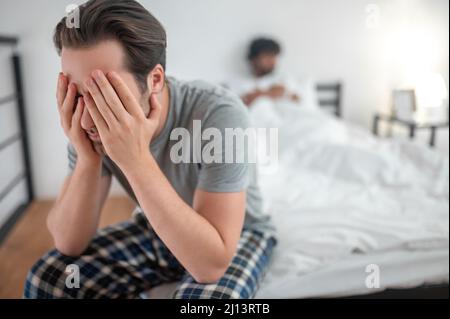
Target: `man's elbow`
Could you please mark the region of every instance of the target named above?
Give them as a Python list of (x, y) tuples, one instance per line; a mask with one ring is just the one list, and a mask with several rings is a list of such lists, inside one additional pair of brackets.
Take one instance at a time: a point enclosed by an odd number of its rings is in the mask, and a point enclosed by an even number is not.
[(229, 267), (231, 263), (235, 253), (235, 249), (229, 250), (216, 259), (207, 266), (203, 266), (197, 271), (192, 272), (191, 275), (198, 283), (203, 284), (211, 284), (216, 282), (220, 280), (225, 274)]
[(81, 256), (84, 251), (87, 248), (83, 245), (81, 245), (76, 243), (72, 243), (66, 242), (59, 240), (60, 241), (56, 240), (54, 242), (56, 250), (60, 252), (62, 254), (66, 256), (75, 257)]
[(84, 243), (69, 237), (61, 232), (54, 232), (50, 231), (53, 238), (54, 245), (56, 250), (65, 256), (76, 257), (80, 256), (88, 246)]
[(57, 229), (50, 218), (47, 218), (47, 227), (49, 231), (52, 236), (55, 248), (57, 251), (66, 256), (77, 257), (81, 255), (88, 246), (84, 243), (79, 241), (79, 240), (71, 238), (62, 232), (57, 230)]
[(208, 269), (205, 269), (202, 271), (196, 274), (192, 274), (193, 277), (197, 283), (204, 284), (211, 284), (216, 282), (224, 276), (226, 271), (228, 267), (212, 267)]

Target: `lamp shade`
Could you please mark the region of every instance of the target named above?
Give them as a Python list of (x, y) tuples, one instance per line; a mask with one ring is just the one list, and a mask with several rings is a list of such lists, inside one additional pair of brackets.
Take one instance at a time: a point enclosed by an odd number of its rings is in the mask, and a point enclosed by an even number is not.
[(434, 73), (429, 73), (421, 75), (417, 80), (415, 84), (416, 98), (417, 105), (419, 108), (426, 107), (443, 107), (448, 97), (448, 91), (445, 82), (443, 78), (440, 74)]

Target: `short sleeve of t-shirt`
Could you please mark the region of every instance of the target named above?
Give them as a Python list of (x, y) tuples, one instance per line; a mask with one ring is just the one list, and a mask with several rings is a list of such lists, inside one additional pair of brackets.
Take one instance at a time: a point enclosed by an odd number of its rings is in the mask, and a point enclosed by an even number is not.
[[(69, 174), (73, 174), (72, 173), (75, 168), (76, 163), (77, 159), (77, 154), (75, 149), (71, 143), (68, 143), (67, 149), (68, 153), (68, 160)], [(111, 174), (110, 170), (106, 167), (104, 163), (102, 163), (102, 176), (104, 176), (111, 175)]]
[[(249, 145), (240, 143), (239, 140), (243, 138), (240, 134), (245, 134), (246, 130), (250, 127), (249, 115), (247, 109), (237, 97), (225, 103), (220, 104), (211, 111), (202, 124), (202, 160), (197, 187), (206, 191), (213, 192), (238, 192), (246, 189), (249, 184), (249, 166), (247, 152)], [(205, 157), (212, 154), (209, 160)], [(210, 147), (213, 145), (217, 146), (214, 148)], [(233, 134), (238, 135), (237, 139)], [(232, 161), (230, 161), (230, 156), (232, 156)]]

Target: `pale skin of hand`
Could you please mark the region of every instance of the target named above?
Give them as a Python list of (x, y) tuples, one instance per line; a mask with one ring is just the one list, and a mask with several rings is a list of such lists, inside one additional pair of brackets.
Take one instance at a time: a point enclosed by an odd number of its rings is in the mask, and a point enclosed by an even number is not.
[[(92, 163), (98, 162), (101, 160), (101, 156), (96, 152), (81, 126), (80, 120), (85, 106), (82, 96), (76, 99), (77, 91), (76, 85), (72, 83), (68, 84), (67, 78), (62, 74), (60, 73), (58, 77), (57, 90), (56, 98), (62, 127), (66, 135), (69, 139), (76, 150), (80, 160)], [(76, 104), (74, 109), (75, 102)]]
[(80, 124), (81, 115), (85, 106), (82, 98), (75, 100), (77, 89), (73, 83), (69, 85), (66, 77), (60, 73), (58, 78), (56, 99), (62, 128), (77, 152), (77, 162), (73, 173), (65, 179), (63, 186), (47, 218), (47, 226), (54, 240), (55, 245), (58, 250), (67, 255), (79, 255), (87, 246), (97, 230), (101, 209), (107, 196), (111, 182), (111, 176), (101, 176), (101, 156), (94, 150), (90, 141)]
[[(275, 99), (282, 97), (286, 94), (286, 88), (282, 85), (276, 84), (265, 90), (266, 91), (257, 89), (242, 96), (241, 98), (246, 105), (249, 106), (251, 105), (253, 101), (262, 96), (266, 96)], [(290, 93), (286, 95), (291, 101), (297, 102), (300, 100), (299, 96), (294, 93)]]
[(178, 260), (197, 281), (203, 283), (213, 282), (221, 278), (228, 267), (235, 252), (244, 221), (246, 202), (246, 192), (224, 193), (213, 193), (198, 189), (194, 193), (193, 207), (189, 206), (180, 198), (158, 166), (148, 147), (159, 124), (162, 108), (154, 93), (150, 95), (150, 114), (146, 117), (140, 105), (119, 75), (115, 72), (104, 73), (96, 69), (86, 83), (89, 93), (84, 96), (84, 101), (99, 133), (106, 153), (122, 170), (130, 183), (141, 207), (155, 231)]

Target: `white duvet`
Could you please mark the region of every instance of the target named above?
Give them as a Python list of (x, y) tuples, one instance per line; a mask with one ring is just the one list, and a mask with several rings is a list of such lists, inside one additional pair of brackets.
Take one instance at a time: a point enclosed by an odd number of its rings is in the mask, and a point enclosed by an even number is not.
[[(449, 159), (432, 149), (406, 141), (384, 140), (373, 137), (370, 132), (343, 122), (322, 111), (285, 103), (272, 103), (267, 100), (260, 100), (251, 110), (251, 116), (255, 127), (278, 127), (279, 143), (279, 161), (276, 170), (260, 167), (259, 181), (265, 202), (265, 210), (271, 214), (278, 229), (279, 242), (271, 265), (256, 297), (303, 297), (325, 295), (343, 295), (364, 290), (365, 264), (378, 262), (386, 271), (396, 265), (398, 274), (387, 273), (381, 287), (394, 286), (407, 286), (435, 280), (448, 280), (449, 214)], [(323, 272), (323, 278), (311, 276)], [(340, 272), (332, 269), (342, 267)], [(335, 279), (326, 281), (327, 276)]]

